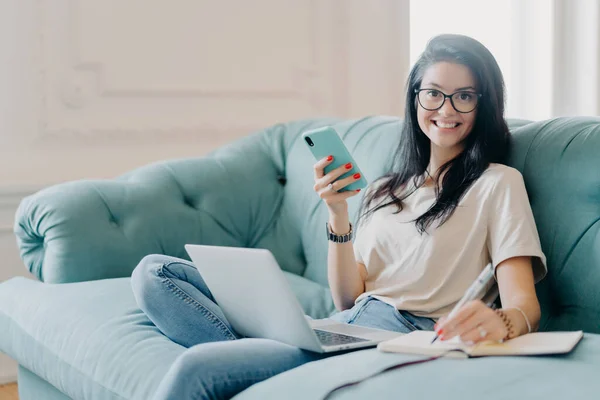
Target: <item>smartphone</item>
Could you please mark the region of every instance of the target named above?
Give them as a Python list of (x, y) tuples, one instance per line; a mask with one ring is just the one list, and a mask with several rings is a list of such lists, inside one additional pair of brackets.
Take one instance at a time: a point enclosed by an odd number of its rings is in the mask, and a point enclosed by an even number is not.
[(341, 192), (351, 190), (364, 189), (368, 184), (367, 180), (348, 150), (339, 134), (331, 127), (323, 127), (302, 133), (302, 138), (317, 161), (318, 161), (330, 155), (334, 157), (333, 162), (324, 168), (325, 175), (332, 170), (348, 163), (352, 163), (352, 169), (338, 178), (337, 180), (360, 173), (362, 178), (339, 190)]

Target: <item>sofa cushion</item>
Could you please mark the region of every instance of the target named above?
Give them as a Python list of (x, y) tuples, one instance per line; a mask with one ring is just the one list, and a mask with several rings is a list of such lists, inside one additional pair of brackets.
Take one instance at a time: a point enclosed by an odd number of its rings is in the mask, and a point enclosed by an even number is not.
[(18, 384), (19, 398), (25, 400), (32, 399), (55, 400), (70, 400), (72, 399), (61, 392), (52, 385), (35, 374), (20, 365), (18, 372)]
[[(127, 399), (148, 399), (172, 363), (185, 349), (166, 338), (138, 308), (131, 291), (129, 278), (112, 279), (66, 284), (47, 284), (19, 277), (0, 283), (0, 350), (17, 360), (24, 368), (38, 375), (72, 398)], [(329, 291), (321, 285), (289, 272), (283, 272), (306, 313), (316, 318), (326, 317), (334, 308)]]
[(68, 284), (47, 284), (19, 277), (0, 283), (0, 350), (17, 360), (22, 366), (45, 380), (70, 397), (76, 399), (149, 399), (175, 359), (185, 348), (171, 341), (161, 334), (137, 307), (127, 278)]
[(600, 333), (600, 156), (600, 117), (563, 117), (533, 123), (513, 130), (514, 145), (509, 164), (519, 170), (523, 175), (539, 234), (542, 248), (547, 258), (548, 274), (536, 287), (542, 310), (540, 330), (553, 331), (580, 329), (587, 332)]
[[(358, 385), (342, 389), (331, 397), (336, 400), (391, 399), (458, 399), (462, 400), (549, 399), (594, 399), (600, 392), (600, 381), (597, 376), (600, 369), (600, 334), (586, 334), (571, 354), (533, 357), (487, 357), (468, 359), (440, 359), (422, 364), (408, 366), (379, 375)], [(328, 391), (342, 384), (363, 378), (394, 364), (422, 358), (422, 356), (382, 353), (375, 349), (367, 349), (309, 363), (254, 385), (236, 396), (233, 400), (278, 399), (294, 400), (323, 399)]]
[[(332, 118), (316, 118), (275, 125), (221, 147), (204, 157), (160, 161), (134, 169), (114, 179), (89, 179), (67, 182), (51, 186), (23, 199), (17, 211), (14, 228), (22, 259), (33, 275), (47, 283), (61, 283), (130, 276), (137, 263), (147, 254), (163, 254), (190, 260), (183, 246), (188, 243), (226, 246), (257, 247), (270, 249), (284, 270), (302, 275), (306, 265), (303, 245), (312, 245), (300, 239), (304, 218), (290, 205), (291, 197), (300, 194), (286, 190), (286, 172), (287, 154), (302, 131), (338, 122)], [(301, 169), (310, 174), (311, 161), (307, 158)]]

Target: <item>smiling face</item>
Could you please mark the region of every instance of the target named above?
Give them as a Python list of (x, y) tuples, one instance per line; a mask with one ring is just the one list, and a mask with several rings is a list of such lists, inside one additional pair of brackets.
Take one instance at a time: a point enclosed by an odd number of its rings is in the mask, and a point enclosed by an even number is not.
[[(442, 107), (430, 112), (417, 103), (417, 117), (419, 126), (431, 142), (432, 154), (441, 152), (456, 155), (460, 153), (464, 148), (463, 142), (471, 131), (475, 122), (477, 109), (467, 113), (460, 113), (454, 109), (449, 98), (446, 98)], [(449, 95), (460, 91), (454, 98), (456, 106), (461, 109), (459, 102), (472, 101), (468, 96), (477, 92), (475, 79), (467, 66), (449, 62), (439, 62), (430, 66), (424, 73), (420, 89), (434, 89), (437, 91), (426, 92), (421, 95), (434, 97), (441, 96), (440, 92)]]

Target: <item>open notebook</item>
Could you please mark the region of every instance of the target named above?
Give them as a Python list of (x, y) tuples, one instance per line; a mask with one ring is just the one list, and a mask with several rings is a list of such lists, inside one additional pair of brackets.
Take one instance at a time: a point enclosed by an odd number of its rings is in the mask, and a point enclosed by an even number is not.
[(435, 336), (435, 331), (414, 331), (408, 334), (386, 341), (379, 343), (377, 348), (381, 351), (385, 352), (408, 353), (434, 356), (446, 353), (450, 350), (459, 350), (447, 354), (448, 357), (457, 357), (502, 356), (525, 355), (560, 354), (570, 352), (583, 337), (583, 331), (565, 332), (536, 332), (520, 336), (502, 343), (489, 341), (470, 346), (463, 343), (457, 338), (446, 341), (437, 340), (434, 344), (430, 344)]

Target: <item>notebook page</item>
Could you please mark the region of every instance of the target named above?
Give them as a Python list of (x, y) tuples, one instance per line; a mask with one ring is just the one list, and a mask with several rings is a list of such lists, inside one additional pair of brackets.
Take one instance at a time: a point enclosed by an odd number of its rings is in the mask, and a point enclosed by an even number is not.
[[(567, 332), (537, 332), (521, 336), (503, 343), (492, 341), (483, 342), (473, 346), (467, 346), (456, 337), (447, 341), (437, 341), (431, 344), (436, 332), (429, 331), (416, 331), (378, 344), (379, 351), (427, 355), (438, 355), (453, 349), (460, 349), (473, 356), (492, 356), (558, 354), (570, 352), (583, 336), (583, 331)], [(447, 357), (467, 357), (461, 352), (452, 352)]]
[[(438, 339), (435, 343), (431, 344), (431, 342), (435, 336), (435, 332), (431, 331), (414, 331), (410, 333), (381, 343), (377, 347), (379, 351), (388, 352), (392, 352), (427, 355), (438, 355), (454, 349), (460, 349), (468, 352), (471, 347), (464, 344), (457, 338), (446, 341), (442, 341)], [(455, 352), (448, 355), (450, 357), (464, 358), (466, 355), (460, 352)]]
[(581, 339), (583, 336), (583, 331), (575, 331), (573, 332), (536, 332), (520, 336), (503, 343), (491, 342), (480, 343), (470, 350), (473, 356), (496, 355), (525, 355), (558, 354), (570, 352)]

